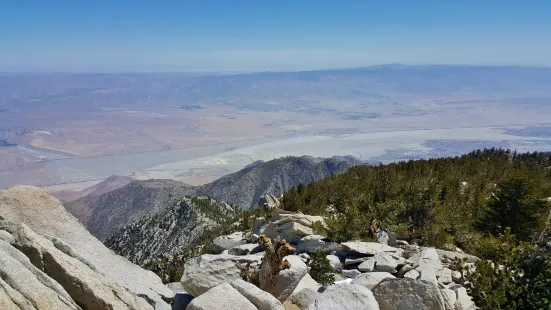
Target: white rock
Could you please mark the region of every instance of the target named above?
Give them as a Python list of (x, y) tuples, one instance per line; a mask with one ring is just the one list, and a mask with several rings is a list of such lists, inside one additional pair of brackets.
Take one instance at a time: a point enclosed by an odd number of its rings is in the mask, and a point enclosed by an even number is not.
[(414, 269), (409, 271), (404, 274), (403, 278), (407, 278), (415, 280), (419, 278), (420, 277), (420, 273), (416, 270)]
[(445, 300), (451, 309), (455, 309), (455, 305), (457, 298), (455, 291), (454, 291), (450, 289), (441, 289), (441, 292)]
[(442, 270), (438, 271), (436, 275), (437, 277), (438, 282), (445, 284), (448, 284), (452, 282), (452, 270), (451, 270), (447, 268), (443, 268)]
[(396, 261), (391, 255), (383, 253), (379, 253), (374, 256), (375, 263), (374, 270), (375, 271), (386, 272), (392, 273), (396, 273), (397, 263)]
[(297, 243), (296, 249), (298, 253), (312, 252), (315, 249), (320, 249), (327, 253), (334, 251), (341, 251), (344, 247), (340, 244), (336, 243), (322, 240), (325, 236), (315, 235), (311, 235), (301, 238)]
[(221, 236), (214, 238), (212, 242), (212, 248), (215, 252), (215, 254), (220, 254), (225, 250), (229, 250), (239, 245), (247, 244), (247, 240), (244, 237), (243, 232), (236, 232), (229, 235)]
[(381, 310), (445, 310), (445, 301), (437, 286), (430, 282), (404, 278), (402, 279), (385, 279), (373, 289), (373, 293), (379, 304)]
[(345, 264), (346, 266), (351, 265), (360, 264), (370, 259), (374, 259), (371, 257), (367, 257), (351, 256), (347, 256), (345, 260)]
[(439, 271), (443, 269), (443, 267), (440, 261), (437, 251), (433, 248), (424, 248), (420, 254), (419, 261), (419, 266), (415, 269), (420, 272), (420, 279), (423, 280), (432, 282), (437, 283), (436, 275)]
[(462, 279), (462, 275), (460, 271), (452, 271), (452, 281), (455, 282), (460, 282)]
[(341, 272), (341, 273), (349, 278), (354, 278), (362, 273), (358, 270), (357, 269), (353, 269), (349, 270), (343, 269)]
[(290, 262), (291, 268), (280, 271), (274, 291), (274, 295), (282, 302), (286, 300), (293, 292), (299, 284), (302, 279), (306, 276), (307, 272), (307, 268), (306, 264), (302, 261), (300, 257), (295, 255), (289, 255), (284, 258), (284, 260)]
[(454, 285), (449, 288), (449, 289), (453, 290), (456, 294), (457, 299), (455, 303), (455, 308), (458, 310), (466, 310), (473, 306), (474, 306), (474, 302), (473, 302), (471, 297), (468, 294), (466, 288), (460, 285)]
[(444, 250), (436, 249), (436, 251), (439, 256), (441, 260), (448, 259), (446, 260), (452, 261), (456, 259), (466, 259), (467, 264), (468, 263), (474, 263), (479, 260), (479, 258), (475, 256), (459, 252), (449, 251)]
[(340, 257), (338, 257), (334, 255), (328, 255), (326, 256), (329, 261), (334, 272), (340, 273), (342, 270), (343, 265), (339, 258)]
[(298, 292), (292, 294), (288, 301), (295, 305), (300, 309), (307, 309), (310, 304), (314, 301), (319, 294), (316, 290), (315, 290), (307, 288), (303, 289)]
[(209, 290), (200, 296), (193, 299), (188, 305), (186, 310), (212, 310), (216, 309), (233, 310), (257, 310), (257, 307), (235, 289), (229, 283), (223, 283)]
[(321, 284), (320, 284), (316, 281), (307, 273), (300, 281), (294, 290), (292, 294), (298, 293), (299, 292), (305, 289), (310, 289), (316, 291), (321, 287)]
[(337, 310), (335, 309), (344, 310), (379, 310), (378, 303), (370, 290), (360, 285), (352, 284), (341, 284), (339, 285), (334, 285), (330, 286), (323, 292), (317, 296), (307, 309), (310, 310)]
[(185, 264), (184, 269), (184, 273), (181, 280), (185, 291), (196, 297), (204, 293), (210, 289), (219, 285), (224, 282), (231, 282), (240, 279), (240, 270), (236, 267), (236, 262), (244, 265), (247, 263), (256, 264), (260, 264), (261, 257), (256, 255), (237, 256), (224, 254), (216, 255), (207, 254), (188, 260)]
[(395, 278), (393, 275), (387, 272), (371, 272), (367, 273), (363, 273), (357, 276), (353, 279), (353, 283), (356, 284), (362, 285), (370, 289), (372, 289), (383, 280), (389, 278)]
[[(371, 257), (365, 261), (361, 263), (358, 267), (358, 270), (361, 272), (370, 272), (374, 271), (375, 265), (375, 259)], [(382, 269), (381, 271), (383, 271)]]
[(380, 253), (392, 253), (397, 254), (401, 256), (403, 251), (402, 249), (391, 247), (390, 246), (375, 242), (364, 242), (354, 241), (352, 242), (346, 242), (342, 243), (345, 251), (358, 253), (366, 255), (374, 255)]
[(246, 298), (254, 305), (260, 310), (284, 310), (283, 306), (275, 297), (259, 288), (251, 283), (247, 282), (243, 280), (239, 279), (230, 283), (232, 287), (240, 293)]

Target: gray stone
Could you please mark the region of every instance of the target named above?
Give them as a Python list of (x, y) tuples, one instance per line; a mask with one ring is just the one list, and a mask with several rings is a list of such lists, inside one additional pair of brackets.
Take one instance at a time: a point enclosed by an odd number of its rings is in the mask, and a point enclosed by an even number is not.
[(415, 280), (419, 278), (420, 277), (420, 273), (416, 270), (414, 269), (409, 271), (404, 274), (403, 278), (407, 278)]
[(240, 279), (230, 283), (232, 287), (240, 293), (246, 298), (254, 305), (260, 310), (284, 310), (282, 304), (272, 295), (262, 290), (253, 284)]
[(457, 298), (455, 291), (454, 291), (450, 289), (441, 289), (441, 292), (447, 305), (448, 305), (447, 308), (451, 308), (453, 310), (455, 309), (455, 305)]
[(172, 308), (172, 310), (186, 310), (189, 304), (194, 298), (193, 296), (187, 293), (177, 293), (174, 297)]
[(342, 270), (343, 265), (339, 258), (340, 257), (338, 257), (334, 255), (328, 255), (326, 256), (329, 261), (334, 272), (340, 273)]
[(408, 264), (409, 265), (406, 265), (401, 268), (400, 269), (397, 274), (396, 277), (400, 278), (404, 277), (405, 274), (410, 271), (414, 269), (413, 266)]
[(420, 272), (420, 279), (423, 280), (432, 282), (437, 283), (436, 274), (443, 269), (443, 267), (440, 261), (437, 251), (433, 248), (424, 248), (420, 254), (419, 261), (419, 266), (415, 269)]
[(354, 241), (352, 242), (346, 242), (342, 243), (345, 251), (357, 253), (367, 255), (374, 255), (380, 253), (390, 253), (397, 254), (401, 256), (403, 251), (402, 249), (391, 247), (390, 246), (375, 242), (366, 242)]
[(349, 278), (354, 278), (359, 275), (362, 273), (358, 270), (356, 269), (352, 269), (348, 270), (344, 269), (341, 272), (341, 273)]
[(351, 256), (347, 256), (345, 260), (345, 264), (346, 266), (351, 265), (360, 264), (368, 260), (373, 258), (369, 257)]
[(90, 266), (88, 261), (84, 262), (75, 257), (67, 255), (66, 253), (74, 253), (73, 249), (62, 251), (56, 247), (52, 241), (36, 233), (23, 224), (17, 224), (6, 221), (0, 221), (0, 229), (9, 232), (14, 238), (14, 246), (21, 250), (29, 259), (33, 265), (44, 272), (63, 287), (75, 303), (80, 305), (84, 308), (105, 309), (149, 309), (153, 308), (145, 299), (129, 292), (124, 288), (109, 279)]
[(316, 296), (316, 297), (310, 304), (307, 309), (310, 310), (337, 310), (335, 309), (344, 310), (379, 310), (378, 304), (372, 292), (364, 286), (353, 284), (341, 284), (339, 285), (334, 285), (330, 286), (322, 293)]
[(397, 263), (396, 261), (391, 255), (383, 253), (379, 253), (374, 256), (375, 264), (374, 271), (387, 272), (392, 273), (396, 273)]
[(474, 306), (474, 302), (473, 302), (471, 297), (468, 294), (466, 288), (460, 285), (454, 285), (448, 288), (452, 290), (456, 293), (457, 298), (455, 304), (455, 308), (458, 310), (466, 310)]
[[(374, 271), (375, 266), (375, 262), (376, 262), (375, 258), (370, 257), (370, 258), (363, 262), (358, 266), (358, 270), (361, 272), (370, 272)], [(385, 270), (379, 270), (382, 271), (387, 271)]]
[(324, 236), (316, 235), (311, 235), (303, 237), (297, 243), (296, 249), (298, 253), (312, 252), (315, 249), (322, 249), (325, 253), (329, 253), (333, 251), (340, 251), (344, 247), (337, 243), (332, 242), (323, 240)]
[(452, 271), (452, 281), (455, 282), (460, 282), (462, 279), (462, 275), (460, 271), (454, 271), (456, 270)]
[(290, 262), (291, 268), (280, 271), (274, 291), (274, 295), (282, 302), (286, 300), (294, 291), (299, 284), (302, 279), (307, 275), (307, 268), (306, 264), (302, 261), (300, 257), (295, 255), (289, 255), (284, 258), (284, 260)]
[(187, 307), (187, 310), (213, 310), (217, 309), (232, 310), (257, 310), (257, 307), (235, 289), (229, 283), (223, 283), (209, 290), (200, 296), (193, 299)]
[(231, 255), (247, 255), (253, 252), (257, 252), (257, 253), (262, 251), (262, 247), (257, 244), (244, 244), (233, 247), (229, 251), (228, 249), (228, 254)]
[(456, 259), (462, 259), (460, 260), (466, 259), (467, 264), (468, 263), (474, 263), (479, 260), (479, 258), (475, 256), (459, 252), (448, 251), (444, 250), (436, 249), (436, 251), (439, 256), (440, 260), (444, 260), (445, 259), (451, 261), (455, 260)]
[(356, 284), (362, 285), (370, 289), (372, 289), (378, 284), (385, 279), (389, 278), (394, 279), (395, 277), (391, 274), (387, 272), (370, 272), (368, 273), (361, 273), (363, 274), (357, 276), (353, 279), (353, 283)]
[(381, 310), (445, 310), (445, 301), (437, 286), (430, 282), (426, 281), (421, 281), (404, 278), (402, 279), (386, 279), (382, 281), (373, 289), (373, 293), (379, 304)]
[(307, 273), (300, 281), (296, 287), (295, 288), (292, 294), (294, 294), (301, 291), (302, 290), (307, 289), (311, 289), (315, 291), (317, 291), (321, 288), (321, 284), (317, 282)]
[(259, 265), (261, 260), (261, 256), (253, 255), (239, 256), (223, 254), (217, 255), (206, 254), (189, 260), (185, 264), (184, 269), (184, 273), (181, 280), (185, 291), (196, 297), (204, 293), (210, 289), (219, 285), (224, 282), (231, 282), (240, 279), (240, 270), (237, 268), (236, 263), (245, 264), (249, 263)]
[(169, 283), (165, 285), (172, 290), (175, 294), (178, 293), (185, 293), (185, 291), (181, 282), (171, 282), (173, 283)]
[(214, 238), (212, 242), (212, 248), (215, 254), (219, 254), (226, 250), (230, 251), (230, 249), (240, 245), (246, 244), (247, 242), (242, 232), (236, 232), (229, 235), (221, 236)]
[(290, 302), (295, 305), (302, 310), (303, 309), (307, 309), (310, 304), (314, 301), (319, 294), (317, 291), (309, 288), (305, 288), (296, 293), (293, 293), (289, 299)]
[(2, 305), (2, 309), (35, 309), (35, 306), (42, 310), (71, 309), (80, 309), (63, 287), (53, 279), (35, 266), (29, 261), (28, 257), (12, 246), (4, 241), (0, 239), (0, 274), (2, 275), (0, 279), (0, 305)]
[(452, 282), (452, 270), (451, 270), (447, 268), (443, 268), (443, 269), (437, 272), (436, 276), (439, 283), (448, 284)]

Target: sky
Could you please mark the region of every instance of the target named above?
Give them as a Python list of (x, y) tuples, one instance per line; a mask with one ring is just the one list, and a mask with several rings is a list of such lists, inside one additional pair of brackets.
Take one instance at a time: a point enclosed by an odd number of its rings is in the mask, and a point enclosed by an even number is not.
[(353, 67), (392, 63), (413, 64), (458, 64), (551, 66), (551, 1), (482, 0), (430, 1), (412, 0), (346, 1), (303, 0), (253, 1), (228, 0), (220, 1), (142, 1), (102, 0), (86, 1), (44, 0), (40, 1), (2, 0), (0, 4), (0, 71), (60, 71), (87, 72), (151, 71), (236, 72), (302, 70), (325, 68)]

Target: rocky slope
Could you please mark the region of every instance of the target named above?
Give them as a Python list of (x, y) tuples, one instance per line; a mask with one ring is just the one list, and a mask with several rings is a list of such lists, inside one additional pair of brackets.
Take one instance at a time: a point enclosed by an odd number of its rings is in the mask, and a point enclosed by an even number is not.
[[(274, 239), (288, 239), (296, 249), (296, 253), (284, 257), (287, 267), (279, 272), (275, 286), (271, 294), (241, 279), (244, 274), (242, 268), (247, 265), (250, 274), (267, 262), (268, 252), (259, 251), (255, 245), (236, 234), (215, 238), (213, 242), (228, 245), (232, 239), (234, 246), (230, 246), (221, 254), (205, 254), (187, 261), (181, 281), (182, 287), (174, 299), (181, 301), (179, 309), (289, 309), (314, 310), (318, 309), (427, 310), (477, 309), (465, 289), (459, 283), (464, 276), (452, 262), (457, 258), (464, 259), (467, 267), (479, 259), (464, 253), (438, 250), (434, 248), (426, 248), (400, 240), (390, 246), (383, 240), (376, 242), (351, 241), (340, 243), (332, 242), (324, 236), (312, 234), (312, 224), (317, 221), (324, 222), (323, 218), (275, 209), (270, 218), (258, 221), (254, 229), (255, 236), (261, 234)], [(330, 263), (335, 283), (323, 287), (310, 276), (310, 255), (317, 248), (325, 252)], [(260, 284), (264, 275), (260, 273)]]
[(145, 181), (134, 181), (121, 188), (116, 189), (100, 195), (89, 195), (68, 203), (63, 204), (67, 210), (77, 218), (92, 234), (102, 241), (122, 227), (130, 224), (146, 216), (154, 214), (171, 206), (177, 200), (194, 193), (193, 187), (178, 181), (166, 180), (149, 180)]
[(162, 212), (145, 217), (121, 229), (106, 240), (105, 244), (117, 253), (136, 263), (140, 264), (153, 258), (169, 258), (176, 252), (202, 244), (205, 234), (222, 226), (230, 225), (235, 219), (238, 213), (238, 209), (227, 204), (218, 202), (212, 198), (204, 197), (184, 197)]
[(124, 186), (135, 180), (133, 177), (127, 176), (112, 175), (106, 179), (99, 183), (90, 187), (86, 188), (82, 190), (65, 190), (53, 192), (50, 192), (50, 194), (58, 199), (63, 202), (73, 201), (86, 196), (98, 196), (108, 192)]
[[(172, 291), (165, 287), (158, 276), (131, 263), (124, 258), (116, 255), (88, 232), (73, 216), (66, 211), (58, 200), (38, 188), (26, 186), (18, 186), (7, 190), (0, 191), (0, 215), (2, 219), (0, 226), (1, 246), (6, 250), (0, 251), (1, 284), (4, 289), (0, 295), (0, 299), (7, 308), (14, 304), (25, 309), (79, 309), (153, 309), (170, 309), (162, 298), (173, 296)], [(20, 274), (12, 274), (18, 269)]]
[(177, 181), (163, 180), (134, 181), (121, 188), (98, 195), (92, 194), (64, 204), (67, 210), (81, 221), (93, 235), (100, 239), (104, 240), (121, 228), (149, 215), (153, 215), (168, 208), (186, 195), (209, 196), (221, 201), (247, 209), (257, 206), (259, 199), (266, 193), (280, 195), (286, 190), (301, 183), (305, 184), (328, 176), (332, 174), (344, 172), (351, 167), (364, 163), (352, 157), (345, 156), (323, 159), (305, 156), (301, 157), (287, 157), (266, 162), (258, 162), (232, 174), (226, 176), (209, 184), (197, 187), (193, 187)]

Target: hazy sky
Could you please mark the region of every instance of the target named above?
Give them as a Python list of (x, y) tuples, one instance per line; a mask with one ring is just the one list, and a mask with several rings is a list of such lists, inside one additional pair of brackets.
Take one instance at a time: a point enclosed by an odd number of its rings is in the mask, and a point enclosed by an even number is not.
[(409, 0), (405, 1), (343, 1), (304, 0), (248, 1), (231, 0), (217, 1), (187, 1), (49, 0), (34, 1), (16, 0), (0, 0), (0, 70), (55, 71), (229, 71), (293, 70), (358, 66), (389, 63), (422, 64), (430, 63), (449, 64), (523, 64), (551, 66), (551, 1), (478, 0), (430, 1)]

